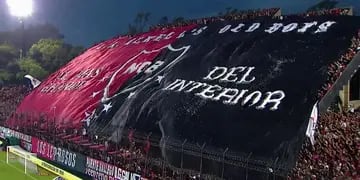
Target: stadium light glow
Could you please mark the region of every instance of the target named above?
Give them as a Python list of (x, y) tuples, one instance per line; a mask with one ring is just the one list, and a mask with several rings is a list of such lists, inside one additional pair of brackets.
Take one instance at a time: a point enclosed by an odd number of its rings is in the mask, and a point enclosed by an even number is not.
[(11, 15), (21, 18), (25, 18), (26, 17), (31, 16), (31, 15), (33, 11), (33, 0), (7, 0), (7, 4), (9, 8)]

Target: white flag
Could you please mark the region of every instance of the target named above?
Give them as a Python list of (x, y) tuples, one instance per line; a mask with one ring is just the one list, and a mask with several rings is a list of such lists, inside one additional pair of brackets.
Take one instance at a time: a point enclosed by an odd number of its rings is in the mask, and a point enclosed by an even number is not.
[(32, 84), (33, 88), (35, 88), (41, 84), (41, 80), (40, 82), (39, 80), (35, 78), (30, 75), (25, 75), (24, 77), (30, 80), (31, 84)]
[(318, 113), (317, 102), (316, 102), (313, 107), (310, 118), (309, 119), (308, 128), (307, 126), (306, 134), (310, 139), (312, 145), (314, 145), (315, 142), (314, 137), (315, 132), (318, 118)]

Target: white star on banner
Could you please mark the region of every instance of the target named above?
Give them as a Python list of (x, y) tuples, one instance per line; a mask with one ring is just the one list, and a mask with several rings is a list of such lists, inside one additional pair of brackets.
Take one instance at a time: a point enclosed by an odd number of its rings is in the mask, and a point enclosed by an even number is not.
[(111, 101), (109, 104), (105, 104), (104, 107), (104, 109), (102, 111), (108, 112), (111, 107), (112, 109), (112, 106)]
[(99, 91), (95, 92), (93, 92), (93, 95), (92, 93), (91, 97), (94, 98), (101, 92)]
[(158, 81), (160, 83), (164, 77), (165, 76), (157, 76), (157, 80), (155, 81)]
[(95, 115), (96, 110), (95, 108), (91, 114), (87, 112), (83, 112), (85, 113), (85, 118), (86, 119), (82, 120), (82, 122), (86, 122), (87, 128), (90, 124), (91, 120), (94, 115)]
[(108, 47), (111, 48), (109, 49), (117, 47), (117, 42), (114, 43)]
[(87, 118), (82, 121), (85, 122), (86, 122), (86, 126), (89, 127), (90, 125), (91, 118)]
[(136, 92), (131, 92), (127, 98), (129, 99), (136, 94), (134, 93)]
[(92, 112), (91, 116), (94, 116), (96, 112), (96, 110), (95, 108)]

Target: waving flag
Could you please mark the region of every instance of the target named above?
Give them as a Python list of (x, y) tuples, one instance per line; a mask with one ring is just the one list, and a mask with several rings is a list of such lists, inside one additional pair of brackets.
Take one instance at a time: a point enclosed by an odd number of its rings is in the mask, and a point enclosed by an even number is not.
[(32, 76), (30, 75), (25, 75), (24, 77), (28, 79), (29, 80), (31, 84), (33, 89), (37, 87), (41, 84), (41, 81), (40, 81)]

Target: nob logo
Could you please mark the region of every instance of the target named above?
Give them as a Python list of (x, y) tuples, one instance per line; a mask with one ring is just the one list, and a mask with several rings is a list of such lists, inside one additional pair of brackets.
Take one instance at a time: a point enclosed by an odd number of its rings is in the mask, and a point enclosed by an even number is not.
[[(187, 52), (190, 48), (190, 46), (186, 46), (179, 48), (175, 48), (170, 45), (168, 45), (161, 48), (154, 50), (149, 51), (145, 50), (141, 51), (141, 52), (125, 62), (124, 64), (111, 75), (110, 79), (104, 89), (103, 98), (102, 96), (101, 102), (104, 103), (118, 96), (118, 95), (133, 91), (140, 87), (142, 87), (149, 83), (153, 80), (159, 75), (166, 70), (171, 68), (178, 63)], [(134, 72), (138, 73), (143, 72), (147, 75), (147, 79), (140, 79), (135, 81), (125, 88), (116, 94), (110, 96), (109, 91), (111, 86), (115, 81), (117, 76), (120, 75), (134, 73)], [(171, 61), (167, 64), (163, 61), (156, 61), (150, 66), (151, 62), (147, 61), (140, 63), (136, 63), (136, 59), (141, 57), (143, 55), (147, 55), (153, 53), (157, 53), (164, 49), (167, 49), (174, 52), (181, 52), (175, 59)], [(121, 74), (119, 73), (124, 72)]]

